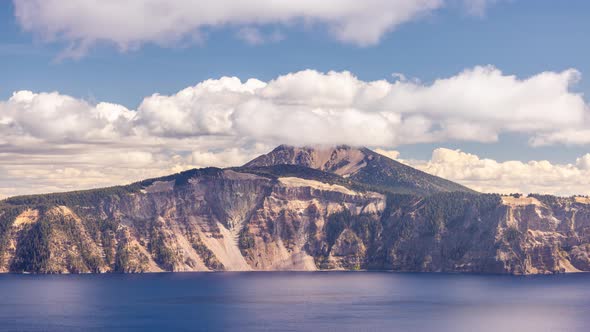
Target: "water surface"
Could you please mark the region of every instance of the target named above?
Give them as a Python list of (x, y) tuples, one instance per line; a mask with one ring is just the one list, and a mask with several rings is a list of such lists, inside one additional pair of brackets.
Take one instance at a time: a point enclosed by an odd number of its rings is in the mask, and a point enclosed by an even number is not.
[(309, 273), (284, 272), (262, 273), (172, 273), (129, 275), (0, 275), (0, 329), (10, 331), (96, 331), (111, 330), (164, 331), (168, 330), (189, 331), (479, 331), (588, 331), (590, 326), (590, 274), (523, 277), (450, 274), (412, 274), (377, 272), (325, 272)]

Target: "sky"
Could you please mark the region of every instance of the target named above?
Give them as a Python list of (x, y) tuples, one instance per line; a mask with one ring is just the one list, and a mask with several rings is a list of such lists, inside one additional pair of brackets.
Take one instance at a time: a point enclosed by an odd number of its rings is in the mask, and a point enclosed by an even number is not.
[(239, 165), (279, 144), (308, 145), (346, 144), (371, 147), (407, 164), (485, 192), (538, 192), (562, 195), (590, 194), (590, 106), (590, 47), (585, 40), (590, 27), (590, 2), (583, 0), (379, 0), (271, 1), (137, 0), (0, 0), (0, 197), (80, 189), (121, 184), (196, 167)]

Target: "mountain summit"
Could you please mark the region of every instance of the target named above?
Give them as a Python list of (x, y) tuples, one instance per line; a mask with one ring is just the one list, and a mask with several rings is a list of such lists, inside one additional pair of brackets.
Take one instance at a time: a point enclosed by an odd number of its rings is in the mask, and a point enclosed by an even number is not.
[(377, 153), (367, 148), (359, 148), (343, 145), (331, 147), (322, 146), (312, 147), (297, 147), (285, 145), (280, 145), (269, 153), (258, 157), (244, 165), (244, 167), (255, 167), (281, 165), (296, 165), (333, 173), (353, 181), (377, 187), (389, 192), (428, 195), (439, 192), (475, 192), (470, 189), (454, 182), (423, 172)]
[(527, 274), (590, 271), (590, 199), (583, 197), (562, 198), (539, 195), (524, 197), (476, 193), (462, 186), (414, 169), (367, 149), (342, 146), (327, 148), (296, 148), (283, 145), (241, 167), (196, 169), (122, 186), (66, 193), (13, 197), (0, 201), (0, 272), (56, 273), (194, 271), (358, 270), (363, 269), (433, 272), (465, 272)]

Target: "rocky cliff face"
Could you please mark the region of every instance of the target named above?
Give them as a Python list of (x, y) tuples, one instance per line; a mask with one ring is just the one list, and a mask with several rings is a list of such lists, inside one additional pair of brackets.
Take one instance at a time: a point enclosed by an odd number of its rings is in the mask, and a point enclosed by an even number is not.
[(344, 270), (377, 269), (400, 271), (446, 271), (527, 274), (590, 271), (590, 200), (583, 198), (558, 198), (544, 195), (519, 198), (479, 194), (468, 191), (438, 191), (425, 196), (419, 193), (403, 194), (351, 178), (360, 170), (352, 171), (348, 177), (326, 172), (325, 167), (310, 163), (314, 167), (253, 165), (243, 168), (194, 170), (127, 186), (79, 192), (10, 198), (0, 203), (0, 271), (46, 273), (199, 271), (228, 270)]
[(345, 211), (354, 215), (369, 214), (377, 216), (385, 206), (384, 194), (369, 192), (358, 192), (339, 185), (292, 177), (273, 178), (230, 170), (215, 169), (189, 178), (186, 183), (179, 184), (176, 179), (157, 180), (139, 188), (129, 188), (113, 194), (88, 192), (40, 197), (38, 203), (34, 197), (10, 200), (3, 206), (1, 218), (6, 226), (2, 234), (0, 271), (53, 273), (82, 272), (132, 272), (238, 270), (313, 270), (317, 268), (308, 244), (310, 238), (323, 239), (321, 230), (328, 216)]
[(335, 147), (297, 147), (281, 145), (269, 153), (261, 156), (243, 166), (248, 167), (282, 165), (295, 165), (302, 166), (336, 174), (348, 179), (370, 185), (378, 189), (398, 193), (425, 195), (441, 192), (473, 192), (472, 190), (456, 183), (431, 175), (408, 166), (386, 157), (366, 148), (356, 148), (344, 145)]

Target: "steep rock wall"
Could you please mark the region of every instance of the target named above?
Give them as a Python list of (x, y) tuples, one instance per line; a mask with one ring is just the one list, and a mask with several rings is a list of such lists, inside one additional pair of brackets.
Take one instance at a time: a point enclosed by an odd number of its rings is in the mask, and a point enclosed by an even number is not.
[(500, 273), (527, 274), (590, 271), (590, 201), (583, 198), (558, 198), (550, 196), (512, 197), (461, 192), (439, 193), (428, 196), (401, 195), (355, 190), (340, 184), (288, 176), (279, 177), (265, 176), (231, 170), (212, 170), (179, 178), (164, 178), (131, 188), (87, 194), (70, 194), (14, 200), (0, 206), (0, 272), (75, 273), (189, 271), (306, 270), (345, 270), (376, 269), (400, 271)]

